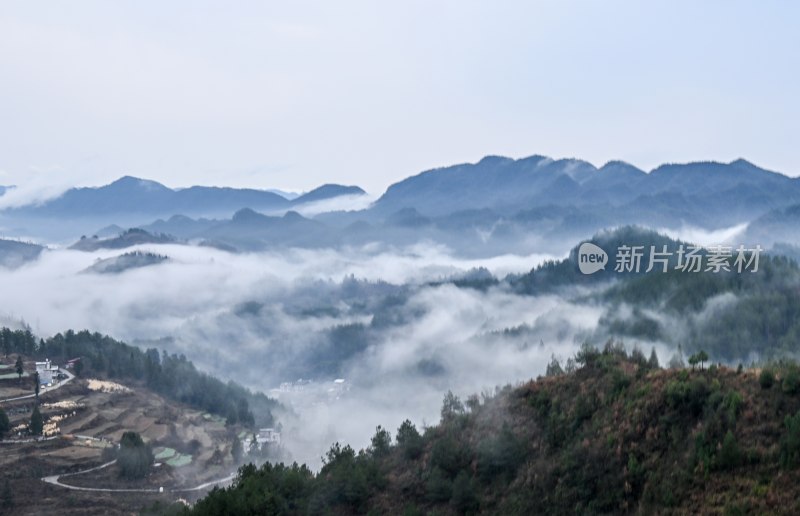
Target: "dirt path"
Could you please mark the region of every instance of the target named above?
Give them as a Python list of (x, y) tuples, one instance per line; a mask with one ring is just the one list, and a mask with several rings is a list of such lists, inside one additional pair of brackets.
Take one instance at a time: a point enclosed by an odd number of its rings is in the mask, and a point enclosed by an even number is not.
[(41, 478), (42, 481), (57, 486), (73, 490), (96, 492), (106, 492), (111, 493), (116, 492), (133, 493), (131, 492), (152, 493), (157, 493), (166, 492), (175, 493), (199, 491), (218, 484), (228, 482), (234, 479), (236, 475), (232, 474), (226, 477), (207, 482), (194, 487), (166, 489), (161, 488), (159, 489), (152, 488), (148, 489), (143, 488), (137, 489), (122, 489), (102, 488), (82, 487), (65, 484), (60, 481), (60, 477), (65, 477), (79, 475), (106, 468), (114, 464), (116, 460), (105, 463), (99, 466), (76, 472), (58, 475), (53, 475)]

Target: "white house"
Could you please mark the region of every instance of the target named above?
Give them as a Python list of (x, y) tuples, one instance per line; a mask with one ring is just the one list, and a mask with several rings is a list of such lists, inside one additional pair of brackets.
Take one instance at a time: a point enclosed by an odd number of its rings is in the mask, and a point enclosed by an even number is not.
[(281, 434), (273, 428), (263, 428), (258, 431), (256, 436), (256, 440), (260, 447), (266, 443), (273, 444), (280, 444), (281, 440)]
[(36, 362), (35, 364), (37, 373), (38, 373), (40, 385), (45, 386), (51, 386), (57, 379), (59, 371), (59, 367), (51, 364), (50, 360), (47, 359), (43, 362)]

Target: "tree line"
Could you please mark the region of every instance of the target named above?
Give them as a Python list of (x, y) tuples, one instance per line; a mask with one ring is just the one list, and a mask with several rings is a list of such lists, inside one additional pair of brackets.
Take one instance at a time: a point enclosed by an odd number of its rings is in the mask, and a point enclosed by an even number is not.
[(0, 332), (3, 350), (6, 355), (21, 354), (38, 359), (48, 358), (55, 363), (62, 363), (75, 358), (80, 359), (75, 371), (81, 375), (140, 382), (152, 390), (168, 398), (225, 418), (228, 424), (240, 424), (250, 427), (258, 425), (269, 426), (274, 424), (273, 410), (277, 407), (277, 402), (260, 393), (253, 393), (233, 381), (225, 382), (198, 370), (183, 354), (172, 354), (152, 348), (144, 350), (95, 332), (69, 330), (37, 342), (30, 329), (13, 331), (4, 327)]

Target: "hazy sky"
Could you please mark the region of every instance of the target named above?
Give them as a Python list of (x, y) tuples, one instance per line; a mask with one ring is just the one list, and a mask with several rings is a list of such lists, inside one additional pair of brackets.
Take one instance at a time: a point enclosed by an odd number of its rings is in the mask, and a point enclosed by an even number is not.
[(205, 184), (306, 189), (324, 182), (358, 184), (377, 195), (390, 183), (428, 168), (479, 159), (484, 155), (580, 157), (599, 165), (610, 159), (623, 159), (648, 170), (661, 162), (745, 157), (760, 165), (794, 175), (800, 174), (797, 140), (800, 129), (800, 3), (785, 1), (525, 1), (282, 2), (122, 1), (41, 2), (0, 0), (0, 184), (102, 184), (124, 174), (156, 179), (170, 186)]

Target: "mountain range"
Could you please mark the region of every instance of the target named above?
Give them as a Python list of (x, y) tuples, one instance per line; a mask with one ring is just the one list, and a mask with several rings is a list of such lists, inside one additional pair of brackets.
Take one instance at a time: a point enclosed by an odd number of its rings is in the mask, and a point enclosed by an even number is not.
[(153, 181), (126, 176), (104, 187), (75, 188), (48, 202), (0, 211), (0, 222), (10, 234), (76, 239), (81, 234), (115, 235), (125, 227), (141, 227), (152, 233), (166, 233), (182, 239), (211, 240), (243, 250), (277, 246), (319, 247), (333, 245), (356, 245), (372, 241), (401, 245), (427, 240), (442, 243), (464, 254), (523, 252), (546, 249), (551, 242), (584, 238), (605, 227), (636, 224), (662, 229), (691, 227), (714, 230), (749, 224), (745, 237), (769, 244), (796, 239), (795, 226), (800, 213), (800, 179), (763, 169), (745, 160), (662, 165), (648, 172), (621, 161), (612, 161), (598, 168), (581, 159), (554, 159), (537, 155), (521, 159), (488, 156), (475, 163), (432, 169), (397, 182), (366, 209), (326, 212), (303, 216), (305, 206), (336, 198), (362, 196), (366, 193), (360, 187), (327, 184), (291, 200), (270, 191), (198, 186), (175, 190)]

